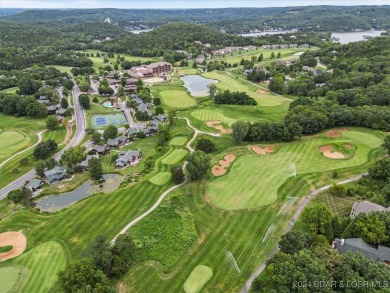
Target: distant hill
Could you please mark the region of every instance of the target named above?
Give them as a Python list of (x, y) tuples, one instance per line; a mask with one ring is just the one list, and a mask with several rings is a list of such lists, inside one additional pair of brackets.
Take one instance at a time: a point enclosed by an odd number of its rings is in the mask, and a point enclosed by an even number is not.
[(25, 10), (26, 9), (12, 8), (1, 8), (0, 11), (0, 17), (1, 17), (17, 14)]
[(117, 24), (121, 29), (127, 27), (133, 28), (148, 27), (154, 27), (172, 22), (186, 22), (206, 24), (217, 29), (223, 29), (229, 33), (240, 33), (247, 32), (251, 29), (261, 29), (280, 28), (287, 29), (298, 28), (302, 31), (348, 31), (354, 29), (390, 29), (390, 5), (385, 6), (319, 6), (264, 8), (235, 8), (213, 9), (172, 9), (168, 10), (156, 9), (144, 9), (140, 10), (124, 9), (80, 9), (58, 10), (29, 10), (5, 17), (6, 21), (29, 22), (63, 22), (69, 24), (77, 24), (89, 22), (102, 22), (109, 17), (113, 24)]

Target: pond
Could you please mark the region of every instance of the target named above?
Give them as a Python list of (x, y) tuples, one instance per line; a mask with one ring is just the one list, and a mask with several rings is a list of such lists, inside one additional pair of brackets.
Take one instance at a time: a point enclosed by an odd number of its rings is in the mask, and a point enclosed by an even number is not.
[(196, 97), (200, 97), (207, 96), (209, 91), (208, 86), (211, 84), (219, 82), (216, 80), (208, 79), (203, 77), (199, 75), (187, 75), (180, 78), (184, 83), (184, 87), (189, 91), (192, 96)]
[[(366, 40), (369, 38), (380, 36), (380, 34), (384, 31), (363, 31), (359, 32), (332, 32), (331, 37), (336, 38), (335, 42), (336, 41), (342, 44), (346, 44), (359, 41)], [(338, 41), (336, 40), (339, 39)]]
[(47, 196), (40, 199), (36, 202), (36, 206), (42, 211), (50, 212), (54, 212), (70, 206), (74, 204), (80, 200), (94, 194), (102, 192), (107, 193), (115, 191), (119, 187), (120, 183), (124, 180), (123, 176), (116, 174), (104, 174), (103, 177), (105, 181), (103, 182), (101, 187), (90, 179), (85, 182), (80, 186), (74, 190), (70, 192), (60, 194), (52, 195)]

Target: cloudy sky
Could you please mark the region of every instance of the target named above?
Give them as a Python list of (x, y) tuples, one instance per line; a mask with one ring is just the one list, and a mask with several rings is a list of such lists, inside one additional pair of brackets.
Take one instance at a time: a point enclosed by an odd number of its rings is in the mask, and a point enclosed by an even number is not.
[(317, 5), (390, 5), (390, 0), (373, 0), (369, 1), (365, 0), (282, 0), (275, 1), (265, 0), (243, 0), (239, 1), (235, 0), (165, 0), (109, 0), (111, 1), (103, 0), (0, 0), (0, 8), (104, 8), (108, 7), (113, 8), (209, 8), (232, 7), (273, 7), (294, 6)]

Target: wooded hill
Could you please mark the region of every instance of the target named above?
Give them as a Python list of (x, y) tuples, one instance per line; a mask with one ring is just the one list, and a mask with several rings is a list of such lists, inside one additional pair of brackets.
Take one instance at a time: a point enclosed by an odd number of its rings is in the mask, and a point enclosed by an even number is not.
[(127, 26), (133, 27), (146, 26), (154, 27), (171, 22), (186, 22), (207, 24), (218, 29), (223, 29), (229, 33), (240, 33), (247, 32), (251, 29), (268, 29), (272, 27), (287, 29), (298, 28), (303, 31), (335, 31), (359, 29), (390, 29), (390, 23), (390, 6), (310, 6), (306, 7), (251, 8), (202, 9), (173, 9), (169, 10), (155, 9), (136, 10), (126, 9), (82, 9), (60, 10), (28, 10), (17, 14), (4, 17), (7, 21), (27, 22), (32, 23), (38, 22), (55, 21), (71, 24), (90, 22), (102, 22), (109, 17), (113, 24), (118, 24), (121, 29)]

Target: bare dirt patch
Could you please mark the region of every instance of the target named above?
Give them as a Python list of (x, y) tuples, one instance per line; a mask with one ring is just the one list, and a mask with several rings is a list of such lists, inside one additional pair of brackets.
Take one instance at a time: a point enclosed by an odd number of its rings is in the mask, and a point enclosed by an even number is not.
[(263, 94), (268, 94), (270, 93), (265, 90), (259, 88), (255, 91), (258, 93)]
[(225, 129), (221, 123), (221, 121), (217, 120), (206, 121), (207, 126), (214, 128), (220, 131), (221, 133), (228, 134), (232, 133), (232, 129), (226, 128)]
[(352, 146), (351, 144), (345, 144), (345, 146), (344, 144), (345, 148), (349, 149), (353, 147)]
[(249, 56), (247, 55), (243, 55), (244, 60), (245, 59), (249, 58)]
[(0, 247), (5, 246), (12, 246), (13, 248), (9, 251), (2, 253), (0, 253), (0, 262), (17, 257), (23, 253), (26, 247), (27, 241), (26, 237), (23, 235), (21, 231), (17, 232), (9, 232), (1, 233), (0, 236)]
[(181, 76), (185, 75), (185, 72), (182, 70), (181, 70), (177, 73)]
[(332, 146), (326, 145), (328, 146), (323, 146), (320, 148), (320, 152), (325, 156), (332, 159), (344, 159), (345, 157), (346, 156), (342, 153), (337, 151), (334, 151)]
[(254, 146), (253, 148), (252, 146), (252, 149), (256, 154), (261, 155), (266, 155), (267, 153), (271, 153), (273, 152), (273, 148), (271, 146), (267, 146), (263, 148), (258, 146)]
[(343, 132), (347, 132), (350, 130), (346, 128), (336, 128), (331, 130), (330, 130), (326, 132), (326, 136), (330, 138), (337, 138), (341, 137), (342, 133)]
[(231, 163), (235, 160), (235, 156), (232, 154), (227, 154), (229, 155), (225, 155), (224, 160), (219, 160), (219, 165), (214, 165), (212, 168), (212, 174), (215, 176), (221, 176), (225, 174), (226, 172), (226, 168), (228, 168)]

